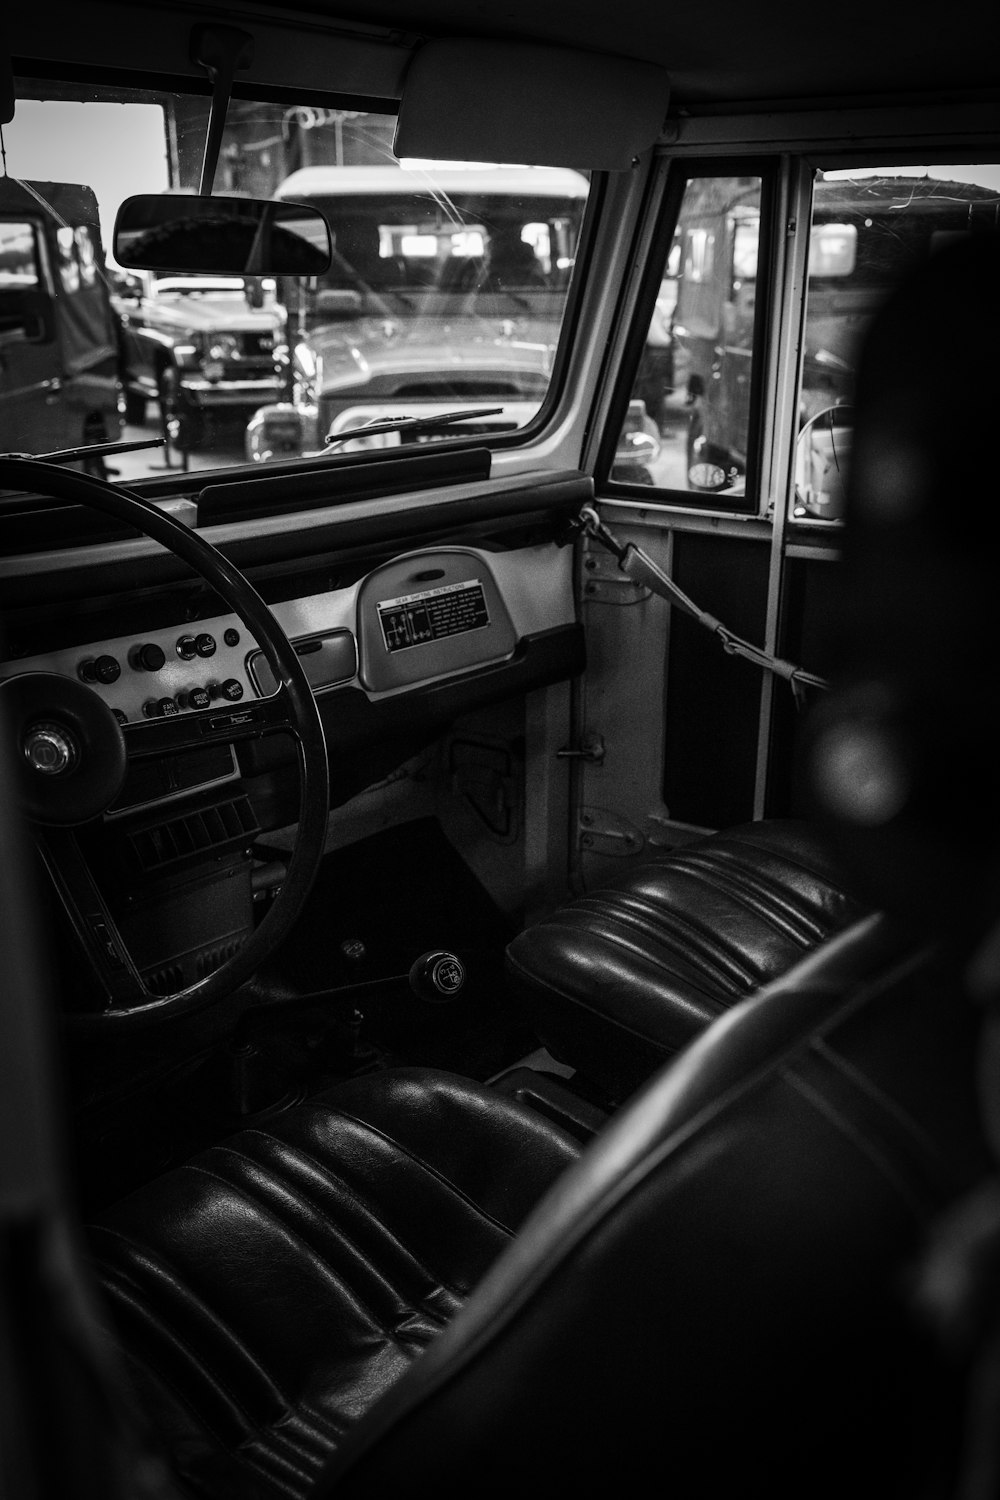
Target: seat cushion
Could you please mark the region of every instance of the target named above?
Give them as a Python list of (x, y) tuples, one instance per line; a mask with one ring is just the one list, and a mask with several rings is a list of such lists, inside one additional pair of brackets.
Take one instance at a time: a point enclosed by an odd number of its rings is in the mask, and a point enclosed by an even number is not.
[(805, 954), (864, 914), (864, 904), (850, 893), (847, 881), (816, 831), (803, 820), (754, 821), (668, 851), (634, 866), (613, 884), (569, 902), (519, 934), (507, 948), (510, 989), (538, 1035), (555, 1057), (589, 1077), (612, 1101), (624, 1098), (720, 1013), (786, 972)]
[(192, 1493), (209, 1497), (297, 1497), (307, 1493), (319, 1468), (355, 1421), (450, 1320), (550, 1184), (578, 1156), (579, 1145), (537, 1114), (483, 1086), (434, 1071), (413, 1069), (369, 1075), (344, 1084), (261, 1129), (246, 1129), (130, 1195), (89, 1229), (94, 1259), (113, 1323), (144, 1408)]

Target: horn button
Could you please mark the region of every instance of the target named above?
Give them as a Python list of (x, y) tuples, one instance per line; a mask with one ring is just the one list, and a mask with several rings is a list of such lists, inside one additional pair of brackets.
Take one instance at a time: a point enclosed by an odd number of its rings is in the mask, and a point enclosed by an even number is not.
[(52, 673), (25, 673), (0, 683), (4, 713), (20, 748), (22, 801), (29, 817), (43, 824), (69, 826), (88, 822), (105, 811), (120, 793), (128, 766), (123, 732), (110, 707), (93, 690), (80, 682)]

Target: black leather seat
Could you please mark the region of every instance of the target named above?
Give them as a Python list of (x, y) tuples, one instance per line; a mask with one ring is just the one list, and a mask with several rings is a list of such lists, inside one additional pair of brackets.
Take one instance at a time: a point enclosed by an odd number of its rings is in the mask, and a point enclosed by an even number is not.
[(720, 1013), (789, 970), (796, 961), (864, 913), (864, 904), (849, 892), (849, 880), (816, 827), (801, 819), (769, 819), (743, 824), (635, 864), (615, 882), (565, 904), (521, 932), (507, 948), (507, 971), (512, 994), (553, 1056), (583, 1073), (612, 1101), (622, 1100)]
[(267, 1131), (245, 1130), (123, 1201), (91, 1231), (96, 1264), (140, 1398), (183, 1474), (200, 1496), (306, 1495), (327, 1458), (362, 1414), (453, 1317), (547, 1188), (579, 1154), (579, 1146), (535, 1113), (498, 1094), (430, 1070), (402, 1070), (355, 1080), (291, 1113)]
[(767, 1494), (905, 1496), (934, 1445), (899, 1453), (891, 1417), (937, 1393), (889, 1283), (936, 1213), (986, 1170), (971, 1081), (978, 1020), (927, 958), (909, 956), (883, 918), (867, 918), (826, 946), (765, 994), (732, 1009), (641, 1092), (570, 1169), (579, 1149), (554, 1127), (484, 1086), (423, 1071), (369, 1075), (340, 1087), (264, 1131), (245, 1131), (129, 1197), (91, 1230), (98, 1272), (138, 1391), (191, 1494), (206, 1497), (375, 1496), (407, 1487), (440, 1494), (633, 1493), (658, 1464), (682, 1495)]

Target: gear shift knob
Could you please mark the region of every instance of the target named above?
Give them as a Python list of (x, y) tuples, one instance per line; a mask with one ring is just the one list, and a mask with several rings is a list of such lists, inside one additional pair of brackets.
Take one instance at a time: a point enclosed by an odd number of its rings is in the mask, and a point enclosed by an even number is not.
[(447, 950), (431, 950), (418, 958), (411, 967), (408, 976), (410, 987), (418, 997), (431, 1003), (445, 1003), (454, 999), (461, 993), (467, 977), (464, 965), (457, 955)]

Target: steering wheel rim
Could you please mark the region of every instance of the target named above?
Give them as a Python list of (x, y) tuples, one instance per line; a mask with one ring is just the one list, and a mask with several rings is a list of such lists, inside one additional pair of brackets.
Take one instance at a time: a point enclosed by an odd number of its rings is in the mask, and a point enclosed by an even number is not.
[[(219, 742), (232, 730), (231, 742), (274, 732), (291, 732), (295, 742), (299, 777), (298, 831), (281, 888), (261, 922), (223, 965), (186, 988), (163, 997), (148, 991), (130, 960), (137, 1001), (89, 1013), (72, 1013), (73, 1025), (126, 1030), (193, 1013), (227, 998), (254, 974), (290, 932), (313, 883), (324, 851), (329, 801), (329, 771), (323, 723), (306, 674), (286, 634), (252, 584), (217, 548), (189, 527), (134, 492), (104, 480), (28, 458), (0, 457), (0, 489), (22, 490), (93, 507), (142, 532), (188, 564), (244, 623), (271, 666), (279, 688), (268, 698), (218, 711)], [(158, 737), (169, 738), (163, 727), (195, 716), (182, 715), (172, 720), (125, 727), (147, 740), (134, 754), (155, 754)]]

